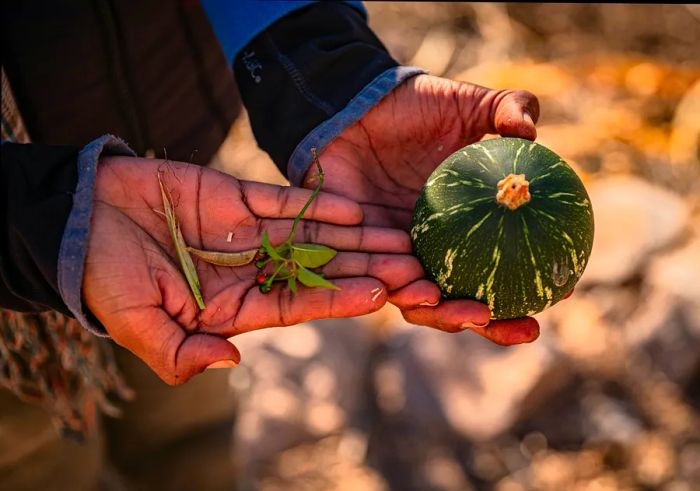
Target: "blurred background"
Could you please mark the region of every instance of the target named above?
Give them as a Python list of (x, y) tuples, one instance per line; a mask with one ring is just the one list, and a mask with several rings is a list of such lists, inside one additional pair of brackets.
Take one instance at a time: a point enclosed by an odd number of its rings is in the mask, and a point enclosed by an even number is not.
[[(361, 318), (319, 322), (247, 334), (235, 339), (243, 355), (243, 365), (231, 371), (230, 384), (239, 396), (234, 452), (246, 490), (499, 490), (640, 490), (693, 491), (700, 488), (700, 7), (696, 5), (427, 3), (367, 2), (371, 26), (399, 62), (427, 68), (433, 74), (496, 88), (526, 88), (538, 95), (542, 109), (538, 140), (571, 162), (586, 184), (595, 210), (596, 234), (591, 261), (573, 297), (537, 316), (542, 326), (541, 338), (533, 344), (509, 348), (495, 346), (470, 333), (451, 335), (407, 324), (393, 306)], [(285, 183), (265, 154), (256, 149), (245, 115), (237, 121), (213, 165), (243, 178)]]

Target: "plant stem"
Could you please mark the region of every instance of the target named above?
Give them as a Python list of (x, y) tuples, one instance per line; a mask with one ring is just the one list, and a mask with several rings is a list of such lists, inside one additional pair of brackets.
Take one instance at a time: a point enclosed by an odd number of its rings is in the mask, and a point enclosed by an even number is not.
[(287, 242), (291, 245), (292, 239), (295, 234), (297, 226), (299, 222), (303, 216), (305, 212), (320, 191), (324, 181), (324, 174), (319, 161), (317, 154), (316, 148), (311, 148), (312, 153), (314, 162), (318, 169), (319, 182), (317, 186), (314, 190), (312, 194), (300, 212), (295, 218), (293, 224), (290, 234), (286, 242)]
[(283, 261), (285, 262), (281, 262), (277, 269), (274, 272), (269, 278), (270, 285), (274, 280), (275, 278), (282, 268), (286, 266), (287, 265), (287, 261)]

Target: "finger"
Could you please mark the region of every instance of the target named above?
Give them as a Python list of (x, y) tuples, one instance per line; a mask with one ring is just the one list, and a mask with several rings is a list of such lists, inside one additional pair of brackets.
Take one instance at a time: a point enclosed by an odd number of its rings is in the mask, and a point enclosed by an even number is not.
[(491, 321), (488, 326), (482, 327), (477, 326), (470, 328), (470, 330), (499, 345), (508, 346), (518, 344), (534, 342), (539, 336), (540, 331), (538, 322), (534, 318), (528, 317), (515, 319)]
[(432, 282), (428, 280), (422, 279), (413, 282), (406, 286), (390, 293), (388, 300), (390, 303), (402, 310), (408, 310), (417, 308), (423, 306), (433, 307), (438, 305), (441, 295), (439, 288)]
[(422, 307), (410, 310), (403, 310), (402, 313), (406, 321), (411, 323), (430, 327), (449, 332), (457, 332), (477, 326), (485, 326), (489, 323), (490, 317), (490, 312), (487, 306), (482, 303), (470, 300), (451, 300), (444, 301), (435, 307)]
[(380, 280), (390, 291), (404, 286), (424, 276), (424, 271), (418, 259), (409, 255), (395, 255), (342, 252), (320, 270), (326, 278), (340, 278), (369, 276)]
[(128, 349), (141, 359), (165, 382), (171, 385), (182, 384), (211, 365), (219, 362), (240, 363), (240, 354), (236, 348), (224, 338), (208, 334), (200, 333), (187, 336), (183, 329), (162, 310), (152, 307), (147, 307), (130, 312), (125, 318), (125, 326), (118, 330), (113, 336), (116, 342)]
[(555, 304), (557, 304), (567, 299), (573, 295), (574, 291), (573, 287), (569, 292), (568, 292), (560, 299), (555, 302)]
[[(256, 286), (248, 291), (233, 318), (225, 319), (217, 319), (219, 324), (211, 324), (202, 328), (208, 332), (229, 337), (238, 334), (268, 327), (287, 326), (315, 319), (351, 317), (368, 314), (377, 310), (385, 304), (387, 295), (384, 285), (374, 278), (335, 279), (333, 283), (341, 289), (335, 290), (320, 288), (309, 288), (297, 283), (297, 294), (293, 294), (286, 285), (275, 285), (269, 293), (261, 293)], [(226, 292), (222, 292), (211, 304), (214, 308), (227, 302)]]
[[(338, 278), (355, 278), (364, 279), (371, 277), (378, 279), (389, 290), (399, 288), (424, 276), (423, 268), (414, 256), (341, 252), (331, 261), (319, 270), (324, 276), (336, 283)], [(241, 299), (248, 297), (252, 282), (231, 281), (231, 275), (247, 270), (250, 277), (254, 277), (256, 269), (242, 268), (230, 268), (215, 277), (202, 276), (206, 285), (205, 294), (207, 301), (207, 308), (200, 316), (200, 326), (206, 326), (205, 331), (221, 333), (221, 326), (230, 325), (241, 305)], [(280, 299), (269, 294), (263, 297), (270, 303)], [(289, 289), (283, 282), (279, 288)], [(372, 297), (378, 292), (374, 290)]]
[[(280, 186), (262, 183), (246, 181), (240, 181), (241, 191), (248, 207), (252, 213), (259, 217), (268, 218), (295, 218), (310, 198), (312, 191), (305, 189), (287, 186)], [(315, 220), (342, 225), (352, 225), (362, 223), (363, 213), (360, 205), (350, 199), (328, 193), (320, 192), (303, 215), (305, 219)]]
[(506, 91), (504, 96), (494, 98), (496, 105), (492, 111), (493, 117), (493, 125), (499, 135), (506, 136), (517, 137), (534, 140), (537, 134), (535, 124), (539, 117), (539, 103), (537, 98), (532, 93), (522, 90), (515, 91)]
[(412, 208), (403, 209), (366, 203), (361, 205), (363, 210), (364, 215), (363, 224), (365, 225), (387, 227), (397, 228), (406, 230), (410, 229), (412, 220), (413, 212)]
[[(395, 229), (379, 227), (354, 227), (326, 224), (319, 222), (303, 220), (299, 224), (294, 238), (294, 242), (310, 242), (323, 244), (338, 250), (353, 251), (361, 251), (381, 253), (392, 253), (407, 254), (412, 251), (410, 236), (404, 231)], [(271, 241), (274, 246), (286, 240), (290, 232), (292, 225), (292, 220), (265, 220), (262, 225), (263, 229), (267, 229)]]

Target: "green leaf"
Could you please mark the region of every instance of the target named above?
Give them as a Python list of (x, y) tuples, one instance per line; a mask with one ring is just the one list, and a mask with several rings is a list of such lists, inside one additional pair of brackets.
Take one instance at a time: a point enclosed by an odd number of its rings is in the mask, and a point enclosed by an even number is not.
[(280, 255), (277, 250), (270, 242), (267, 230), (263, 232), (261, 245), (268, 255), (274, 259), (279, 260), (284, 259)]
[(285, 242), (285, 243), (280, 244), (276, 249), (277, 252), (281, 258), (285, 260), (288, 259), (289, 255), (289, 244)]
[(309, 268), (313, 268), (322, 266), (326, 264), (336, 256), (337, 252), (333, 249), (323, 245), (312, 243), (296, 243), (292, 245), (292, 259), (302, 266)]
[(290, 276), (287, 281), (288, 282), (288, 286), (291, 292), (295, 295), (297, 292), (296, 282), (296, 278), (294, 276)]
[(331, 289), (340, 290), (340, 288), (335, 285), (318, 274), (308, 270), (303, 266), (299, 264), (298, 275), (298, 280), (306, 286), (311, 287), (321, 287)]

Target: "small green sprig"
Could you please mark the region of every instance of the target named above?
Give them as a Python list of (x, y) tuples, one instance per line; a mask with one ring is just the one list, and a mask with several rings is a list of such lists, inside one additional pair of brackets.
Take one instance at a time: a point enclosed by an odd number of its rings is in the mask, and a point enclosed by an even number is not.
[[(324, 266), (336, 256), (337, 251), (324, 245), (312, 243), (294, 243), (293, 238), (299, 223), (308, 208), (320, 191), (324, 181), (324, 174), (315, 148), (312, 148), (313, 160), (318, 170), (318, 184), (304, 206), (295, 218), (289, 235), (285, 241), (276, 247), (271, 244), (267, 231), (264, 231), (256, 265), (261, 272), (256, 279), (261, 292), (266, 293), (270, 291), (274, 282), (286, 281), (291, 292), (296, 295), (297, 287), (297, 281), (308, 287), (319, 287), (339, 290), (340, 288), (323, 277), (321, 273), (314, 272), (309, 269)], [(272, 273), (267, 274), (262, 271), (266, 269)]]
[[(297, 293), (297, 281), (308, 287), (319, 287), (339, 290), (340, 288), (324, 278), (322, 274), (314, 272), (309, 269), (323, 266), (333, 259), (337, 253), (333, 248), (313, 243), (293, 243), (292, 241), (299, 223), (307, 209), (319, 193), (324, 181), (324, 176), (315, 147), (312, 151), (314, 162), (318, 169), (319, 182), (309, 199), (294, 220), (289, 236), (283, 243), (275, 247), (271, 244), (267, 231), (263, 232), (261, 245), (258, 249), (236, 252), (224, 252), (200, 250), (189, 246), (185, 243), (169, 193), (158, 174), (158, 178), (164, 209), (163, 214), (166, 218), (171, 237), (182, 269), (198, 306), (202, 311), (205, 307), (198, 275), (190, 254), (194, 255), (206, 262), (220, 266), (244, 266), (255, 260), (256, 267), (261, 271), (256, 278), (260, 291), (266, 293), (270, 291), (274, 282), (285, 281), (293, 294)], [(265, 269), (271, 270), (270, 274), (264, 273)]]

